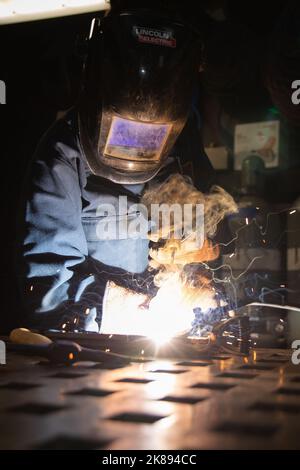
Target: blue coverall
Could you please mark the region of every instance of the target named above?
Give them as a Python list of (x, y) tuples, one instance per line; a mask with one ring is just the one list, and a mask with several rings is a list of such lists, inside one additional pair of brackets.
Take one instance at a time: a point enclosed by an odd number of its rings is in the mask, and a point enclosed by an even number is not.
[[(107, 188), (110, 182), (92, 175), (80, 145), (77, 123), (77, 111), (73, 108), (64, 119), (56, 121), (43, 137), (38, 146), (28, 173), (22, 203), (19, 250), (17, 267), (24, 310), (24, 323), (41, 329), (58, 328), (80, 329), (98, 331), (101, 321), (102, 299), (106, 281), (103, 266), (121, 268), (131, 273), (142, 273), (148, 266), (148, 241), (142, 238), (101, 240), (97, 231), (97, 224), (101, 223), (101, 217), (97, 216), (97, 208), (100, 203), (111, 203), (118, 208), (118, 195)], [(191, 114), (188, 124), (174, 147), (172, 154), (178, 156), (184, 155), (184, 161), (190, 166), (190, 160), (194, 160), (197, 172), (203, 176), (202, 182), (207, 186), (212, 173), (210, 164), (203, 150), (197, 120)], [(120, 191), (128, 191), (136, 196), (143, 191), (144, 185), (132, 185), (124, 187), (120, 185)], [(117, 211), (116, 220), (125, 216)]]

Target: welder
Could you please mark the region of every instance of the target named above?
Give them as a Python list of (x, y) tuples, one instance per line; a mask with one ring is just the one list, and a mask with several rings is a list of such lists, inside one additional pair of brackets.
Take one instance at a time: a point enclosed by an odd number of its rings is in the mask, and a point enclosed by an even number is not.
[[(102, 236), (101, 225), (106, 215), (98, 209), (106, 204), (116, 208), (114, 220), (118, 226), (124, 218), (140, 217), (140, 213), (130, 213), (130, 206), (138, 201), (146, 187), (154, 181), (162, 180), (172, 173), (188, 173), (201, 190), (208, 189), (212, 176), (212, 169), (202, 147), (199, 115), (194, 105), (197, 77), (201, 62), (201, 33), (192, 26), (182, 12), (181, 1), (126, 1), (112, 3), (112, 9), (104, 18), (93, 20), (88, 42), (88, 50), (84, 66), (81, 92), (78, 104), (47, 131), (38, 145), (26, 181), (21, 220), (18, 274), (25, 313), (23, 324), (40, 329), (62, 329), (66, 331), (101, 331), (103, 297), (108, 280), (137, 291), (147, 288), (151, 292), (151, 277), (147, 271), (149, 243), (146, 238), (133, 237), (121, 238)], [(120, 211), (119, 196), (127, 196), (127, 207)]]

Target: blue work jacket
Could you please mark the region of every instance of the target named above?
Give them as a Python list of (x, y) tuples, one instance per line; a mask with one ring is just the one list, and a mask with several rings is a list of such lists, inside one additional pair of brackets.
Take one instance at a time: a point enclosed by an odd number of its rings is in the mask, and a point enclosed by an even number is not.
[[(119, 214), (119, 199), (115, 184), (112, 191), (110, 182), (92, 175), (81, 147), (77, 125), (77, 113), (74, 108), (62, 119), (55, 122), (42, 138), (37, 148), (26, 179), (22, 203), (19, 232), (19, 244), (17, 270), (24, 309), (24, 323), (41, 329), (56, 328), (82, 329), (94, 331), (98, 331), (101, 319), (103, 293), (107, 279), (107, 270), (103, 267), (121, 268), (131, 274), (144, 272), (148, 264), (148, 239), (138, 237), (123, 239), (99, 239), (99, 225), (102, 219), (97, 210), (100, 204), (109, 203), (116, 207), (116, 224), (126, 216), (127, 211)], [(196, 119), (191, 119), (186, 137), (180, 137), (173, 153), (180, 152), (186, 156), (185, 160), (190, 166), (191, 154), (196, 164), (196, 170), (201, 172), (206, 185), (211, 175), (211, 167), (203, 151)], [(125, 187), (120, 185), (120, 194), (132, 194), (132, 200), (128, 199), (128, 205), (133, 204), (144, 189), (144, 185), (131, 185)]]

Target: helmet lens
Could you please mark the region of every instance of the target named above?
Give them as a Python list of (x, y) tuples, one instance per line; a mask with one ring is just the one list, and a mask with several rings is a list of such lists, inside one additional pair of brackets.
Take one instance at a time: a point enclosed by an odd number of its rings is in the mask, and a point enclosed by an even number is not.
[(119, 159), (143, 162), (152, 161), (156, 162), (160, 160), (165, 144), (170, 134), (172, 128), (172, 124), (157, 124), (134, 121), (114, 116), (111, 125), (104, 151), (104, 155), (108, 157), (114, 157)]

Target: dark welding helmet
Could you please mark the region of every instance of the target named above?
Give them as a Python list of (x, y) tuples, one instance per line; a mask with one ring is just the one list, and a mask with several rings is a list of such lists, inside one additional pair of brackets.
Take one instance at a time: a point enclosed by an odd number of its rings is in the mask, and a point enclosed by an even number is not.
[(117, 183), (126, 184), (144, 183), (154, 177), (165, 163), (168, 154), (185, 124), (191, 105), (201, 54), (201, 40), (197, 31), (177, 19), (148, 10), (131, 10), (108, 16), (94, 22), (94, 27), (89, 40), (89, 49), (85, 66), (82, 95), (79, 110), (79, 121), (80, 141), (89, 166), (93, 173)]

